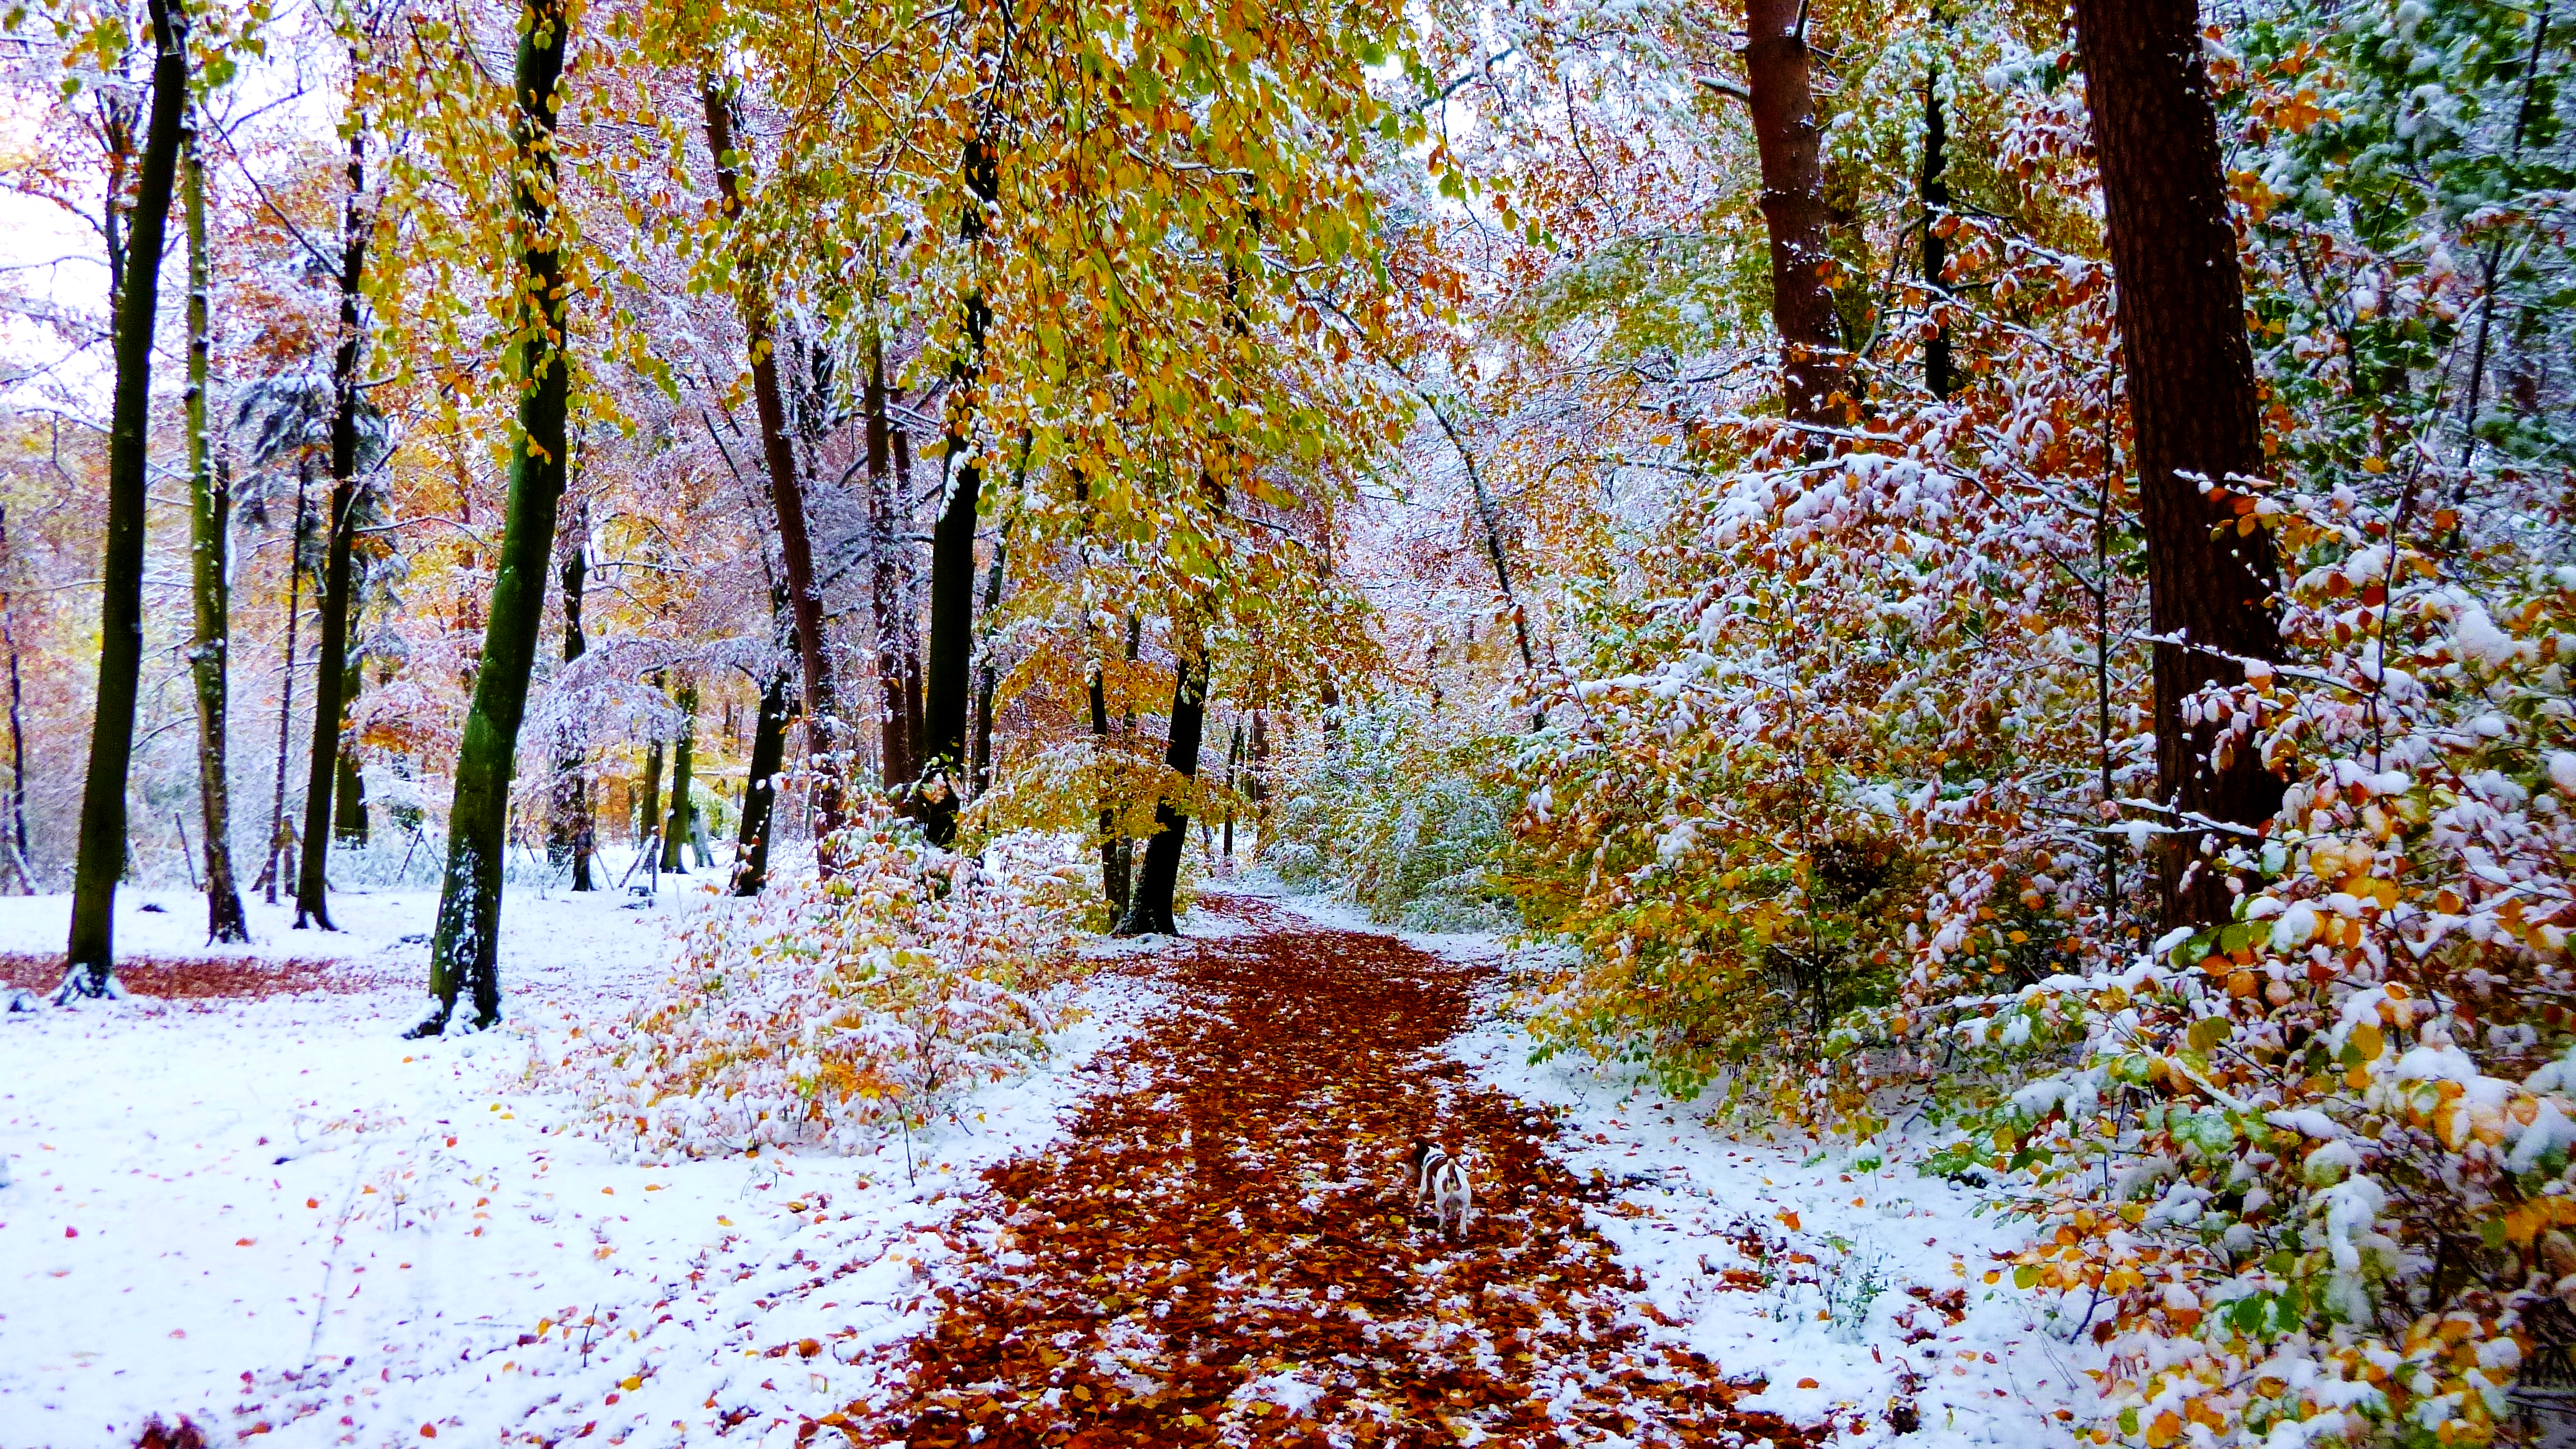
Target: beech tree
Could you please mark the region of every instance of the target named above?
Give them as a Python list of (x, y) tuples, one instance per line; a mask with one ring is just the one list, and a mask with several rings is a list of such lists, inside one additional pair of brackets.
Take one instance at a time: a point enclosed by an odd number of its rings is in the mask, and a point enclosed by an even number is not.
[(89, 758), (83, 793), (65, 978), (56, 998), (105, 997), (113, 989), (113, 904), (117, 881), (127, 867), (126, 800), (143, 645), (143, 590), (148, 433), (160, 274), (189, 101), (188, 20), (178, 0), (150, 0), (151, 98), (114, 305), (115, 379), (107, 467), (107, 527), (101, 591), (101, 640)]
[(2227, 920), (2234, 900), (2209, 853), (2224, 836), (2239, 840), (2260, 830), (2279, 808), (2284, 787), (2246, 733), (2252, 716), (2205, 703), (2202, 691), (2240, 689), (2251, 663), (2266, 673), (2280, 652), (2277, 616), (2278, 571), (2271, 533), (2227, 500), (2264, 471), (2256, 388), (2237, 253), (2194, 0), (2079, 0), (2076, 11), (2118, 299), (2154, 630), (2156, 800), (2169, 833), (2156, 862), (2165, 915), (2175, 925)]
[(231, 510), (229, 479), (216, 465), (208, 421), (213, 273), (207, 222), (206, 179), (196, 107), (192, 101), (181, 140), (180, 181), (188, 250), (188, 354), (185, 420), (189, 474), (191, 586), (194, 631), (189, 650), (198, 729), (198, 779), (209, 942), (239, 943), (251, 939), (232, 866), (228, 748), (230, 627), (228, 557)]
[[(365, 167), (367, 120), (354, 104), (347, 120), (345, 183), (338, 253), (338, 326), (332, 355), (329, 454), (332, 483), (326, 510), (317, 668), (301, 862), (295, 888), (297, 930), (309, 924), (336, 931), (327, 907), (327, 875), (348, 691), (353, 562), (361, 464), (362, 398), (358, 374), (364, 354), (363, 288), (373, 216), (368, 200)], [(352, 71), (364, 62), (352, 44)]]
[(511, 186), (518, 271), (512, 287), (511, 379), (518, 391), (507, 504), (482, 654), (459, 751), (437, 925), (431, 944), (432, 1013), (411, 1034), (426, 1037), (445, 1031), (462, 993), (471, 992), (475, 1029), (496, 1025), (502, 1012), (497, 957), (510, 782), (539, 629), (558, 504), (566, 486), (569, 365), (565, 356), (568, 305), (556, 212), (556, 127), (568, 40), (569, 9), (558, 0), (529, 0), (512, 78)]

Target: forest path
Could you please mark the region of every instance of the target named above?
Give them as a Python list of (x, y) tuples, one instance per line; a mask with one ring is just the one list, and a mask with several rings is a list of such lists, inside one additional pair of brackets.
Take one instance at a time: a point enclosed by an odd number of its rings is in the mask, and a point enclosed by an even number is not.
[[(827, 1417), (862, 1442), (935, 1446), (1632, 1442), (1657, 1445), (1801, 1445), (1809, 1436), (1770, 1413), (1738, 1411), (1718, 1366), (1665, 1340), (1636, 1281), (1584, 1218), (1582, 1184), (1546, 1151), (1556, 1127), (1546, 1112), (1476, 1083), (1436, 1048), (1468, 1022), (1479, 971), (1380, 936), (1318, 927), (1270, 903), (1233, 897), (1202, 904), (1250, 929), (1192, 941), (1160, 961), (1175, 1008), (1101, 1061), (1116, 1083), (1088, 1100), (1051, 1151), (989, 1170), (983, 1202), (951, 1224), (956, 1273), (944, 1277), (937, 1329), (891, 1351), (892, 1397)], [(1478, 1211), (1464, 1241), (1452, 1244), (1406, 1209), (1402, 1160), (1413, 1138), (1429, 1133), (1465, 1150), (1475, 1173)]]

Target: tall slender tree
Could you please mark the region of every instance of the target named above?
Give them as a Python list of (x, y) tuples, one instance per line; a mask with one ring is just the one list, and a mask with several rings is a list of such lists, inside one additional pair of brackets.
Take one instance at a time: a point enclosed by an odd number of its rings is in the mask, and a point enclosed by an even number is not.
[(529, 0), (514, 62), (513, 185), (519, 275), (513, 300), (512, 377), (519, 390), (506, 511), (481, 659), (458, 756), (440, 906), (431, 952), (431, 990), (439, 1004), (411, 1034), (424, 1037), (445, 1031), (461, 993), (471, 989), (476, 1029), (496, 1024), (501, 1015), (497, 946), (512, 771), (539, 631), (557, 511), (567, 477), (568, 368), (562, 351), (567, 335), (567, 292), (554, 207), (557, 166), (554, 140), (569, 26), (568, 0)]
[[(13, 879), (15, 892), (31, 894), (37, 890), (29, 857), (29, 837), (25, 814), (26, 782), (26, 756), (19, 643), (16, 628), (15, 596), (5, 583), (0, 583), (0, 647), (6, 647), (9, 682), (8, 722), (11, 753), (11, 775), (8, 818), (0, 824), (5, 834), (7, 875)], [(10, 569), (15, 560), (8, 547), (5, 504), (0, 504), (0, 569)]]
[(280, 878), (285, 870), (293, 868), (295, 833), (286, 813), (286, 792), (295, 689), (302, 582), (305, 574), (305, 554), (310, 535), (309, 462), (299, 460), (297, 493), (289, 543), (287, 603), (270, 823), (261, 873), (254, 884), (268, 905), (278, 905)]
[[(836, 695), (802, 481), (799, 477), (775, 357), (775, 331), (770, 292), (755, 249), (737, 237), (737, 265), (732, 276), (736, 303), (745, 334), (762, 448), (803, 675), (803, 704), (809, 751), (819, 770), (812, 793), (816, 837), (823, 840), (839, 828), (844, 809), (837, 763), (842, 747), (837, 734)], [(723, 80), (710, 73), (701, 87), (708, 141), (713, 157), (723, 215), (739, 224), (743, 215), (740, 176), (743, 158), (736, 147), (731, 103)]]
[[(592, 862), (594, 835), (584, 736), (580, 722), (567, 719), (561, 723), (554, 763), (554, 784), (549, 807), (549, 864), (571, 866), (573, 892), (593, 891)], [(562, 661), (572, 665), (588, 651), (582, 613), (588, 571), (589, 529), (587, 504), (577, 504), (560, 543), (558, 573), (563, 615)]]
[[(1947, 177), (1947, 125), (1937, 58), (1927, 70), (1924, 85), (1925, 132), (1919, 189), (1921, 209), (1920, 268), (1926, 293), (1943, 286), (1947, 262), (1945, 219), (1952, 200)], [(1952, 337), (1948, 324), (1944, 321), (1925, 344), (1924, 363), (1925, 387), (1935, 398), (1947, 401), (1956, 387)], [(1942, 16), (1936, 5), (1933, 20), (1939, 24)]]
[[(963, 351), (951, 367), (952, 392), (947, 449), (947, 487), (933, 533), (930, 588), (930, 624), (923, 713), (926, 736), (921, 746), (922, 818), (927, 839), (944, 849), (955, 842), (960, 791), (966, 783), (968, 710), (973, 643), (975, 536), (984, 475), (975, 442), (976, 390), (982, 372), (984, 343), (992, 315), (983, 290), (970, 286), (965, 298)], [(966, 142), (960, 164), (966, 194), (958, 225), (960, 241), (973, 253), (986, 235), (986, 211), (999, 197), (998, 154), (980, 135)]]
[(229, 479), (216, 468), (209, 427), (212, 265), (208, 233), (205, 176), (195, 106), (192, 100), (181, 139), (180, 180), (188, 253), (188, 355), (185, 411), (190, 487), (194, 634), (189, 652), (198, 728), (198, 768), (209, 942), (238, 943), (250, 939), (232, 862), (227, 758), (229, 602), (227, 547), (230, 518)]
[(143, 643), (142, 603), (153, 348), (162, 260), (189, 95), (188, 18), (179, 0), (147, 0), (154, 59), (149, 116), (115, 308), (115, 372), (107, 471), (107, 533), (102, 572), (101, 645), (88, 769), (85, 780), (64, 980), (57, 999), (106, 996), (113, 988), (113, 898), (127, 859), (126, 798)]
[(2269, 532), (2237, 525), (2237, 515), (2203, 489), (2263, 469), (2258, 403), (2236, 244), (2194, 0), (2077, 0), (2076, 13), (2104, 199), (2146, 540), (2154, 668), (2154, 719), (2159, 803), (2171, 813), (2157, 864), (2161, 903), (2169, 925), (2227, 919), (2232, 900), (2223, 875), (2202, 865), (2205, 846), (2254, 833), (2277, 812), (2285, 789), (2250, 744), (2211, 719), (2186, 720), (2183, 703), (2204, 687), (2241, 685), (2246, 661), (2278, 658), (2277, 565)]
[(872, 614), (875, 622), (880, 721), (880, 785), (893, 797), (914, 781), (913, 742), (905, 683), (905, 663), (911, 631), (903, 590), (903, 529), (910, 506), (892, 471), (892, 444), (882, 340), (871, 341), (871, 371), (863, 396), (867, 472), (869, 488)]
[[(365, 193), (366, 116), (353, 105), (349, 121), (339, 260), (337, 334), (331, 370), (333, 398), (329, 443), (333, 485), (329, 496), (310, 753), (302, 856), (296, 887), (296, 930), (310, 925), (337, 931), (327, 909), (327, 871), (345, 712), (360, 453), (362, 397), (359, 376), (364, 340), (363, 283), (373, 217)], [(352, 47), (352, 68), (363, 62)]]
[(992, 656), (992, 620), (999, 606), (1004, 582), (1007, 552), (1005, 540), (997, 539), (993, 547), (981, 609), (973, 724), (971, 777), (973, 794), (980, 797), (990, 784), (995, 701), (998, 682), (996, 663)]

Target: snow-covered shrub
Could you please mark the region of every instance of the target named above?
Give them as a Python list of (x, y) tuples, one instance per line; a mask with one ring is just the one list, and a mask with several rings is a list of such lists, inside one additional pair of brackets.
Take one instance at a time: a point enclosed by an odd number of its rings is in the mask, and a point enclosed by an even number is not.
[(1402, 701), (1349, 710), (1336, 731), (1311, 731), (1294, 759), (1264, 849), (1266, 862), (1290, 885), (1342, 893), (1368, 910), (1372, 918), (1420, 930), (1484, 929), (1512, 922), (1510, 902), (1493, 869), (1509, 839), (1510, 795), (1492, 775), (1492, 741), (1479, 739), (1454, 708), (1445, 718)]
[(1081, 902), (1060, 839), (1016, 834), (991, 843), (979, 858), (929, 849), (910, 830), (881, 821), (848, 831), (836, 844), (842, 868), (830, 878), (776, 882), (758, 899), (712, 904), (678, 931), (679, 967), (662, 996), (621, 1019), (579, 1029), (560, 1058), (534, 1068), (538, 1082), (575, 1093), (597, 1114), (603, 1133), (647, 1151), (709, 1155), (793, 1143), (843, 1151), (873, 1145), (887, 1129), (928, 1119), (958, 1092), (1022, 1071), (1045, 1055), (1047, 1035), (1071, 1019), (1064, 992), (1084, 967), (1070, 947)]

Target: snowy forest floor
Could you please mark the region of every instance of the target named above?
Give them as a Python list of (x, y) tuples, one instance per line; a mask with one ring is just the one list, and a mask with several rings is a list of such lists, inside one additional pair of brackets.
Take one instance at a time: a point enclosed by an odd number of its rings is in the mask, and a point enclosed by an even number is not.
[[(1109, 950), (1047, 1071), (977, 1093), (947, 1121), (867, 1155), (640, 1160), (599, 1138), (577, 1102), (527, 1086), (526, 1065), (579, 1026), (647, 999), (668, 969), (667, 927), (707, 901), (684, 893), (643, 911), (618, 896), (512, 895), (502, 954), (511, 1021), (499, 1034), (421, 1045), (396, 1035), (417, 1014), (432, 896), (345, 895), (339, 935), (287, 931), (287, 916), (253, 905), (257, 949), (207, 952), (196, 897), (145, 892), (120, 897), (119, 941), (163, 964), (135, 975), (163, 998), (0, 1022), (0, 1449), (131, 1444), (149, 1415), (193, 1420), (212, 1442), (348, 1443), (1171, 1444), (2063, 1444), (2091, 1351), (1985, 1272), (2016, 1235), (1961, 1189), (1840, 1149), (1730, 1141), (1685, 1106), (1583, 1063), (1527, 1064), (1528, 1038), (1498, 1012), (1500, 948), (1479, 938), (1391, 937), (1317, 905), (1240, 894), (1204, 897), (1182, 941)], [(1480, 1199), (1466, 1239), (1452, 1245), (1404, 1202), (1402, 1155), (1417, 1134), (1465, 1149)], [(0, 980), (18, 980), (60, 947), (62, 898), (0, 900)]]

